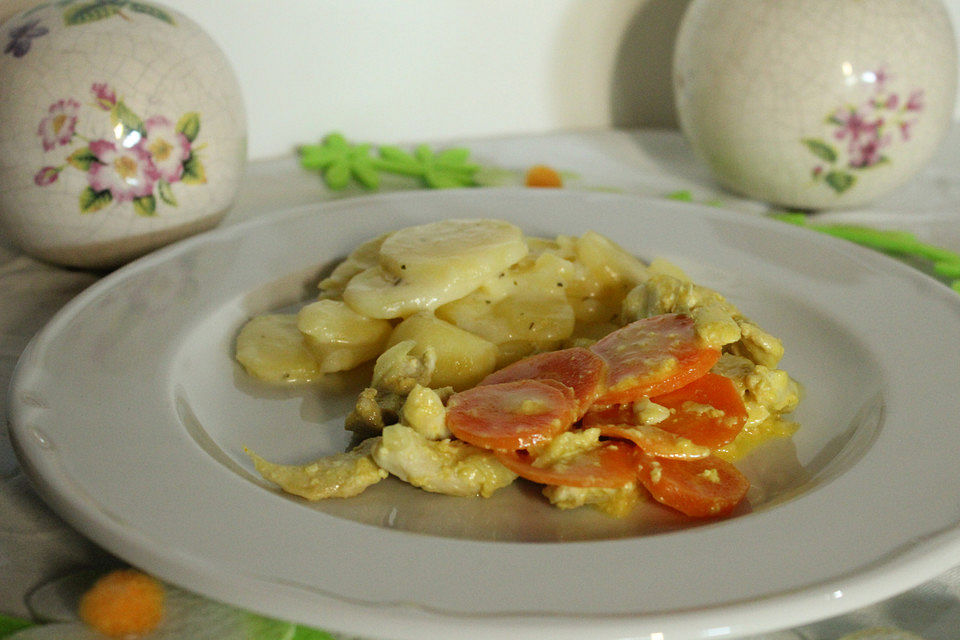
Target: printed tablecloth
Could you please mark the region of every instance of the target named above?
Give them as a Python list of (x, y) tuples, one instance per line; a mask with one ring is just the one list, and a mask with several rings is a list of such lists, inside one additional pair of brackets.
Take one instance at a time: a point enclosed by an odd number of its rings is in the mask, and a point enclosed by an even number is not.
[[(676, 131), (626, 131), (606, 130), (465, 141), (446, 141), (444, 145), (469, 147), (473, 161), (520, 176), (525, 168), (544, 163), (563, 172), (566, 188), (611, 190), (653, 197), (683, 198), (741, 211), (746, 215), (770, 214), (770, 207), (720, 191)], [(0, 614), (28, 620), (37, 613), (28, 606), (31, 594), (44, 584), (79, 570), (110, 565), (116, 560), (72, 530), (41, 502), (20, 470), (5, 429), (0, 431)], [(960, 637), (960, 556), (955, 567), (945, 566), (941, 577), (883, 603), (831, 620), (765, 635), (766, 640), (836, 640), (842, 638), (953, 640)], [(930, 165), (903, 188), (869, 207), (852, 211), (821, 213), (811, 217), (818, 222), (839, 222), (912, 232), (920, 240), (960, 253), (960, 127), (955, 127)], [(65, 303), (103, 275), (47, 265), (26, 256), (0, 234), (0, 388), (6, 389), (18, 358), (30, 339)], [(359, 187), (330, 192), (317, 175), (301, 168), (293, 154), (287, 157), (251, 163), (238, 201), (222, 224), (228, 225), (299, 205), (338, 198), (361, 197), (367, 192)], [(380, 189), (417, 188), (415, 184), (398, 181)]]

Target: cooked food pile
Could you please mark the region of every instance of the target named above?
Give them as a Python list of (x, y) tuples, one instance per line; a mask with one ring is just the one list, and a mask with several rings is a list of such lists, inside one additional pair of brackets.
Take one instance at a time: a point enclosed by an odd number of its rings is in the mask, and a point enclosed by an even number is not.
[(372, 379), (344, 424), (362, 440), (355, 448), (302, 465), (278, 465), (248, 451), (260, 475), (287, 492), (311, 500), (351, 497), (390, 475), (427, 491), (457, 496), (489, 496), (520, 478), (542, 485), (545, 498), (562, 509), (591, 505), (621, 516), (648, 497), (692, 517), (729, 515), (744, 499), (751, 484), (733, 463), (766, 439), (791, 436), (797, 426), (783, 417), (799, 403), (799, 385), (777, 366), (783, 355), (783, 344), (747, 318), (719, 293), (693, 283), (679, 268), (659, 259), (646, 265), (607, 238), (595, 232), (551, 238), (525, 236), (517, 226), (499, 219), (466, 219), (435, 222), (391, 232), (360, 245), (321, 282), (319, 297), (294, 314), (266, 314), (252, 318), (237, 335), (236, 357), (250, 375), (270, 383), (307, 384), (319, 377), (374, 361)]

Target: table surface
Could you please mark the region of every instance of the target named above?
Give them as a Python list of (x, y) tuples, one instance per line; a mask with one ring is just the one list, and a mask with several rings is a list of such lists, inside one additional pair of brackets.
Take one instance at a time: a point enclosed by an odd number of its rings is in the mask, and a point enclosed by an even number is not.
[[(547, 163), (565, 174), (567, 188), (613, 190), (647, 196), (668, 197), (681, 192), (695, 201), (709, 202), (757, 216), (771, 212), (769, 206), (720, 191), (676, 130), (602, 130), (446, 142), (442, 145), (470, 148), (472, 160), (484, 166), (505, 169), (508, 178), (535, 164)], [(20, 471), (5, 429), (0, 430), (0, 613), (29, 618), (25, 596), (45, 582), (80, 568), (110, 564), (114, 559), (67, 526), (39, 500)], [(912, 232), (920, 239), (960, 253), (960, 123), (950, 131), (938, 154), (921, 173), (894, 193), (863, 209), (820, 213), (812, 217), (823, 222), (843, 222)], [(70, 299), (99, 278), (100, 274), (54, 267), (25, 256), (0, 231), (0, 388), (6, 390), (16, 362), (31, 337)], [(945, 567), (942, 577), (893, 599), (837, 619), (765, 636), (769, 638), (827, 639), (870, 628), (900, 629), (856, 637), (954, 639), (960, 626), (960, 556), (955, 567)], [(251, 163), (237, 202), (221, 224), (228, 225), (280, 210), (320, 201), (365, 195), (359, 187), (331, 193), (318, 176), (300, 168), (294, 155)], [(416, 188), (415, 184), (398, 182), (384, 189)], [(6, 411), (0, 395), (0, 410)]]

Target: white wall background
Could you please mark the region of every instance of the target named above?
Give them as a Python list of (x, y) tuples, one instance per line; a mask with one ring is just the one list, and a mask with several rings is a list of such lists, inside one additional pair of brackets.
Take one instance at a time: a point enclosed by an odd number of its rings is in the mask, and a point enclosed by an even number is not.
[[(670, 80), (670, 57), (679, 20), (689, 0), (161, 0), (198, 22), (223, 47), (242, 83), (249, 123), (249, 150), (252, 158), (276, 156), (337, 129), (354, 140), (380, 143), (471, 138), (557, 130), (607, 127), (676, 126)], [(0, 18), (34, 4), (38, 0), (0, 0)], [(955, 31), (960, 23), (960, 0), (944, 0), (952, 15)]]

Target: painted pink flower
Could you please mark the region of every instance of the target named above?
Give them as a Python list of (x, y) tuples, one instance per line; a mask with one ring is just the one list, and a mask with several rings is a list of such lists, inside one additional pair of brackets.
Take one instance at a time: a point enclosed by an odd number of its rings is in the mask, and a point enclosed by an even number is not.
[(98, 162), (91, 163), (88, 173), (89, 185), (96, 191), (109, 190), (116, 202), (123, 202), (151, 195), (160, 175), (148, 152), (142, 142), (129, 148), (118, 145), (102, 138), (91, 143), (89, 147), (92, 154), (97, 158)]
[(916, 90), (911, 93), (905, 106), (906, 111), (922, 111), (924, 107), (923, 101), (924, 95), (924, 90)]
[(91, 88), (93, 94), (97, 104), (100, 108), (106, 111), (110, 111), (117, 101), (115, 92), (105, 83), (94, 83)]
[(77, 121), (80, 104), (71, 98), (67, 100), (60, 100), (48, 107), (48, 114), (39, 124), (38, 133), (42, 138), (43, 149), (48, 152), (58, 146), (69, 144), (74, 134)]
[(838, 193), (842, 193), (856, 184), (857, 178), (853, 171), (869, 168), (881, 163), (890, 162), (890, 147), (897, 141), (910, 141), (919, 118), (916, 114), (924, 109), (924, 93), (922, 89), (914, 89), (905, 100), (901, 92), (888, 92), (886, 86), (892, 77), (883, 68), (862, 74), (863, 80), (874, 84), (871, 96), (860, 105), (841, 108), (828, 115), (827, 121), (832, 127), (832, 140), (845, 143), (846, 150), (829, 140), (815, 137), (802, 138), (801, 142), (820, 160), (829, 162), (829, 166), (815, 165), (812, 171), (813, 178), (824, 182)]
[(854, 168), (863, 168), (872, 166), (883, 160), (881, 152), (889, 144), (889, 136), (880, 137), (880, 135), (851, 147), (849, 165)]
[(916, 121), (901, 121), (899, 124), (899, 129), (901, 134), (901, 138), (905, 141), (910, 140), (912, 133), (912, 129)]
[(146, 136), (144, 142), (160, 177), (169, 183), (179, 181), (183, 173), (183, 164), (191, 154), (191, 143), (185, 135), (175, 129), (173, 124), (163, 116), (155, 116), (145, 121)]
[(34, 175), (34, 181), (37, 186), (46, 186), (53, 183), (57, 180), (61, 169), (53, 166), (44, 166)]
[(840, 110), (835, 113), (833, 117), (834, 121), (840, 125), (835, 134), (836, 139), (840, 140), (847, 139), (853, 144), (858, 142), (864, 138), (872, 138), (876, 137), (880, 126), (882, 125), (882, 120), (877, 120), (870, 122), (859, 113), (855, 108), (851, 110)]
[(875, 90), (878, 92), (883, 90), (887, 81), (891, 78), (885, 69), (881, 68), (874, 72), (874, 80), (876, 84), (877, 89)]

